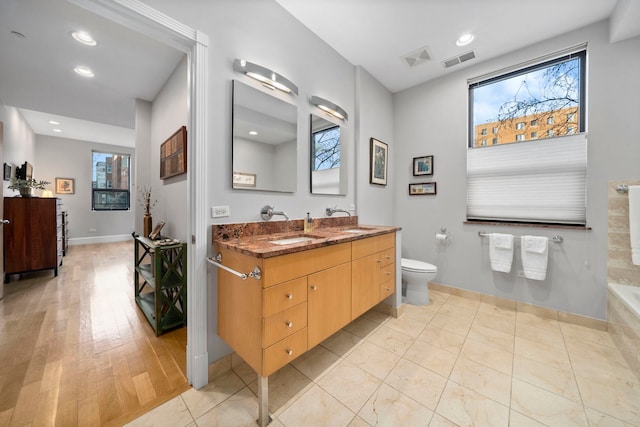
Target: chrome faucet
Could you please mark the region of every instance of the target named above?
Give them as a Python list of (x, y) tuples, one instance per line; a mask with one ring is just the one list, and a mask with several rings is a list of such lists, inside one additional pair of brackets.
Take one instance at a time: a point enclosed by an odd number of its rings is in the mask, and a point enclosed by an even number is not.
[(338, 208), (334, 206), (333, 208), (331, 207), (327, 207), (326, 210), (326, 214), (327, 216), (331, 216), (335, 213), (337, 212), (341, 212), (345, 213), (349, 216), (351, 216), (351, 214), (348, 210), (342, 209), (338, 209)]
[(271, 219), (273, 215), (281, 215), (285, 217), (288, 222), (289, 218), (285, 211), (275, 211), (273, 206), (267, 205), (266, 205), (261, 208), (260, 212), (261, 218), (265, 221), (267, 221)]

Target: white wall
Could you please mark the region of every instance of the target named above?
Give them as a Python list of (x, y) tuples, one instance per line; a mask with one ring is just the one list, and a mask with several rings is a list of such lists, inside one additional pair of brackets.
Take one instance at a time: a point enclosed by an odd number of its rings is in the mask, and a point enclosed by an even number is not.
[[(188, 174), (183, 174), (163, 180), (160, 179), (160, 146), (182, 126), (188, 126), (188, 91), (187, 60), (186, 56), (178, 65), (154, 100), (151, 107), (151, 123), (149, 151), (140, 156), (144, 158), (139, 163), (143, 171), (148, 169), (149, 173), (148, 177), (141, 176), (137, 183), (138, 187), (146, 186), (152, 188), (151, 200), (157, 200), (156, 206), (151, 209), (154, 224), (163, 220), (166, 224), (162, 231), (164, 235), (184, 241), (188, 241), (189, 234), (188, 225)], [(138, 209), (137, 217), (143, 214), (143, 209)], [(187, 147), (187, 156), (190, 154)]]
[[(4, 125), (4, 134), (3, 149), (4, 163), (15, 165), (11, 175), (15, 175), (15, 167), (21, 166), (26, 160), (34, 166), (34, 179), (42, 180), (39, 170), (35, 166), (35, 134), (24, 119), (17, 108), (9, 106), (0, 105), (0, 120)], [(9, 181), (3, 181), (3, 196), (9, 197), (19, 194), (12, 190), (8, 190)]]
[[(144, 229), (143, 220), (144, 212), (144, 208), (138, 201), (139, 194), (138, 189), (145, 186), (150, 187), (151, 174), (150, 170), (151, 166), (150, 156), (151, 150), (151, 111), (152, 103), (137, 98), (135, 108), (135, 145), (137, 154), (135, 157), (134, 169), (132, 175), (131, 186), (134, 197), (132, 199), (132, 209), (134, 213), (136, 234), (141, 234)], [(157, 197), (156, 191), (151, 196)]]
[[(605, 319), (607, 239), (607, 181), (617, 179), (637, 179), (640, 175), (640, 151), (634, 126), (640, 114), (640, 100), (637, 96), (636, 76), (640, 75), (640, 37), (609, 45), (607, 22), (601, 22), (496, 59), (478, 64), (434, 81), (408, 89), (395, 95), (395, 143), (397, 148), (395, 160), (395, 222), (403, 228), (403, 255), (437, 264), (439, 271), (436, 282), (470, 290), (597, 318)], [(580, 43), (588, 41), (587, 100), (588, 154), (587, 222), (592, 231), (583, 231), (560, 229), (464, 225), (466, 210), (466, 162), (468, 98), (467, 79), (538, 57)], [(551, 243), (548, 273), (545, 281), (527, 280), (516, 276), (515, 272), (521, 264), (519, 255), (515, 256), (512, 274), (494, 273), (489, 267), (487, 240), (477, 237), (478, 230), (518, 234), (562, 235), (566, 241), (561, 246)], [(423, 155), (434, 155), (434, 174), (431, 180), (437, 182), (437, 196), (408, 196), (407, 184), (426, 180), (411, 177), (411, 158)], [(442, 227), (447, 227), (451, 234), (449, 245), (439, 245), (433, 236)]]
[[(130, 235), (134, 228), (134, 218), (133, 211), (93, 211), (91, 198), (92, 182), (92, 150), (97, 151), (130, 154), (135, 161), (133, 148), (41, 135), (36, 135), (34, 173), (38, 180), (42, 179), (53, 183), (46, 187), (54, 191), (54, 196), (62, 200), (64, 210), (68, 212), (70, 245), (116, 241), (131, 239)], [(56, 177), (65, 178), (73, 178), (75, 182), (75, 194), (55, 194), (54, 187)], [(135, 192), (132, 192), (131, 204), (135, 203)]]

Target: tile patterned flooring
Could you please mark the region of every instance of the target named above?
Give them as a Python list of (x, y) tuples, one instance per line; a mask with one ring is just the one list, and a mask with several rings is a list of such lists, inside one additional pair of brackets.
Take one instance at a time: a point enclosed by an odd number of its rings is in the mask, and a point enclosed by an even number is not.
[[(269, 378), (270, 409), (273, 427), (328, 426), (606, 426), (640, 426), (640, 379), (636, 378), (607, 333), (432, 290), (431, 305), (421, 307), (407, 306), (403, 315), (396, 319), (375, 311), (370, 311)], [(130, 423), (131, 426), (255, 426), (258, 405), (256, 376), (244, 362), (234, 358), (233, 368), (200, 390), (191, 389)]]

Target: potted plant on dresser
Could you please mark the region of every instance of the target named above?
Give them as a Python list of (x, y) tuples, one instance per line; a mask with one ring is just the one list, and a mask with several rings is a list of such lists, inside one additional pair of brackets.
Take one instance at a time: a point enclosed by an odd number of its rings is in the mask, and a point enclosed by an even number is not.
[(46, 185), (51, 183), (44, 180), (38, 181), (32, 178), (28, 179), (11, 178), (10, 184), (7, 189), (18, 191), (21, 197), (32, 197), (32, 193), (33, 189), (37, 189), (44, 190)]

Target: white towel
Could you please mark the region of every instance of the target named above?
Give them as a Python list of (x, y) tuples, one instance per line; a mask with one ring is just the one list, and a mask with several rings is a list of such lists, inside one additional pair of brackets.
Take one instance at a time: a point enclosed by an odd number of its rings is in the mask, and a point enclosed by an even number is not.
[(634, 265), (640, 265), (640, 186), (628, 186), (629, 212), (630, 234), (632, 261)]
[(546, 276), (548, 256), (548, 238), (540, 236), (522, 236), (521, 241), (521, 254), (524, 273), (526, 278), (538, 280), (544, 280)]
[(493, 233), (489, 235), (490, 239), (490, 256), (491, 268), (495, 271), (509, 273), (511, 270), (513, 255), (513, 235), (507, 234)]

